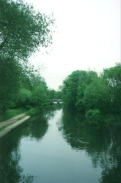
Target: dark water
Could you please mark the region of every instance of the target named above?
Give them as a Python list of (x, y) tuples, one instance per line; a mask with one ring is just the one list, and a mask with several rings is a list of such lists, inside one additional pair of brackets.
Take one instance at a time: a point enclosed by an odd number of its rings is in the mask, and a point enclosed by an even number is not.
[(119, 129), (109, 127), (105, 128), (99, 127), (92, 127), (83, 122), (83, 118), (77, 115), (72, 112), (63, 112), (62, 108), (58, 106), (59, 107), (55, 109), (51, 108), (45, 115), (41, 116), (37, 116), (31, 119), (21, 127), (17, 129), (5, 138), (0, 141), (0, 183), (68, 183), (121, 183), (121, 130)]

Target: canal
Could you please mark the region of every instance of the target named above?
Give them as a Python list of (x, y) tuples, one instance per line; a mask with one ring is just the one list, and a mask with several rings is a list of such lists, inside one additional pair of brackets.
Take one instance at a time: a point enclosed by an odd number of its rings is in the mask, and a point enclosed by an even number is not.
[(120, 129), (109, 127), (104, 129), (103, 127), (91, 126), (85, 122), (82, 117), (72, 112), (64, 111), (60, 105), (55, 105), (50, 108), (44, 115), (40, 115), (33, 117), (26, 123), (20, 127), (4, 138), (0, 140), (0, 183), (121, 183), (121, 136)]

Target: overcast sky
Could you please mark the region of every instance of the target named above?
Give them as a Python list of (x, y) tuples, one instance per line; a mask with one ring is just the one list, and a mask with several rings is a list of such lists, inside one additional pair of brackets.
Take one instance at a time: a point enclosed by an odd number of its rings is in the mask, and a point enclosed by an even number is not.
[(120, 4), (120, 0), (25, 0), (29, 3), (32, 3), (34, 7), (40, 11), (48, 14), (53, 13), (56, 21), (57, 28), (53, 38), (53, 42), (52, 46), (47, 49), (51, 53), (42, 55), (42, 53), (38, 52), (31, 58), (31, 62), (36, 66), (44, 64), (45, 69), (42, 73), (43, 78), (44, 77), (49, 88), (56, 89), (61, 85), (63, 80), (70, 74), (75, 70), (86, 70), (90, 69), (95, 71), (100, 72), (104, 69), (115, 65), (116, 62), (120, 62)]

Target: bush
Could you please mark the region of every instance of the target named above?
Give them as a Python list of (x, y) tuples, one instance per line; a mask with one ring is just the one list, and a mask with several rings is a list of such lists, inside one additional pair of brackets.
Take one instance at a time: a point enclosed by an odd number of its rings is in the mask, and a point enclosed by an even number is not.
[(106, 115), (104, 121), (107, 125), (120, 126), (121, 126), (121, 116), (117, 115), (110, 114)]
[(16, 103), (17, 103), (17, 106), (23, 107), (27, 105), (25, 104), (30, 105), (32, 102), (32, 95), (31, 91), (28, 90), (24, 88), (22, 88), (19, 93)]
[(12, 116), (16, 116), (16, 111), (11, 109), (12, 110), (8, 110), (5, 112), (6, 118), (9, 118), (7, 119), (14, 117)]
[(85, 115), (86, 119), (90, 122), (96, 124), (100, 122), (100, 117), (101, 119), (100, 115), (100, 111), (97, 109), (91, 109), (87, 111)]
[(33, 116), (40, 113), (40, 112), (39, 108), (31, 108), (26, 114), (30, 116)]
[(0, 121), (3, 121), (11, 118), (23, 113), (27, 110), (23, 108), (19, 108), (17, 109), (12, 109), (6, 110), (6, 111), (1, 117)]
[(27, 105), (24, 107), (28, 110), (30, 110), (32, 108), (31, 105)]

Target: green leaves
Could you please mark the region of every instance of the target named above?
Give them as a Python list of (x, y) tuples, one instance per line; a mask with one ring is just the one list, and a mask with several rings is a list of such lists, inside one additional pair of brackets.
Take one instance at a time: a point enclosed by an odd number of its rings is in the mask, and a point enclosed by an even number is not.
[(85, 90), (86, 88), (91, 82), (93, 80), (96, 78), (97, 78), (97, 74), (95, 72), (91, 71), (86, 71), (78, 70), (71, 73), (63, 83), (62, 91), (63, 95), (63, 99), (65, 100), (65, 104), (70, 107), (74, 107), (75, 109), (75, 107), (80, 111), (84, 111), (85, 109), (83, 101), (84, 95)]
[(34, 11), (33, 7), (27, 4), (24, 4), (22, 0), (14, 1), (5, 0), (1, 0), (0, 3), (0, 54), (4, 54), (21, 59), (24, 59), (29, 57), (31, 53), (35, 51), (38, 47), (38, 46), (42, 46), (46, 47), (51, 42), (52, 38), (52, 32), (50, 29), (50, 25), (52, 25), (54, 21), (54, 19), (44, 14), (39, 13)]
[(111, 105), (111, 99), (109, 93), (109, 89), (108, 87), (102, 79), (98, 78), (97, 80), (91, 82), (90, 85), (87, 86), (85, 90), (84, 97), (84, 103), (86, 110), (93, 109), (98, 109), (104, 114), (108, 112), (109, 112)]
[(121, 116), (121, 64), (117, 62), (116, 66), (112, 67), (108, 69), (104, 69), (103, 73), (102, 73), (99, 77), (96, 72), (92, 71), (75, 71), (66, 78), (63, 83), (62, 89), (62, 93), (64, 104), (67, 108), (74, 108), (80, 112), (87, 115), (86, 116), (89, 120), (89, 116), (91, 116), (91, 119), (95, 120), (100, 121), (100, 115), (102, 115), (104, 120), (104, 115), (107, 122), (107, 118), (111, 115), (110, 114), (115, 116), (111, 118), (115, 120), (117, 115), (118, 116), (118, 120)]
[(90, 120), (88, 121), (92, 123), (90, 124), (98, 124), (100, 120), (100, 111), (97, 109), (92, 109), (94, 110), (91, 109), (87, 111), (85, 115), (87, 120)]
[(48, 102), (47, 91), (43, 85), (39, 85), (41, 86), (36, 86), (33, 91), (33, 95), (32, 99), (33, 97), (33, 102), (35, 106), (36, 106), (40, 109), (42, 109), (48, 105)]
[(19, 91), (20, 83), (20, 77), (22, 70), (22, 68), (19, 63), (17, 63), (15, 59), (11, 58), (1, 58), (0, 56), (0, 110), (4, 111), (5, 110), (9, 107), (14, 106), (12, 101), (16, 98), (17, 92)]
[[(51, 29), (54, 23), (53, 17), (48, 16), (39, 12), (36, 12), (31, 5), (29, 5), (21, 0), (0, 0), (0, 112), (12, 107), (16, 107), (20, 105), (25, 105), (25, 103), (31, 104), (31, 93), (35, 92), (35, 88), (42, 87), (41, 89), (41, 93), (46, 92), (47, 88), (46, 84), (40, 75), (32, 67), (27, 65), (27, 60), (30, 55), (37, 50), (38, 47), (47, 47), (52, 41), (52, 31)], [(38, 97), (38, 101), (40, 101), (39, 95), (37, 92)], [(41, 96), (45, 97), (43, 93)], [(38, 105), (36, 100), (35, 104), (36, 103)], [(38, 89), (40, 92), (40, 88)]]

